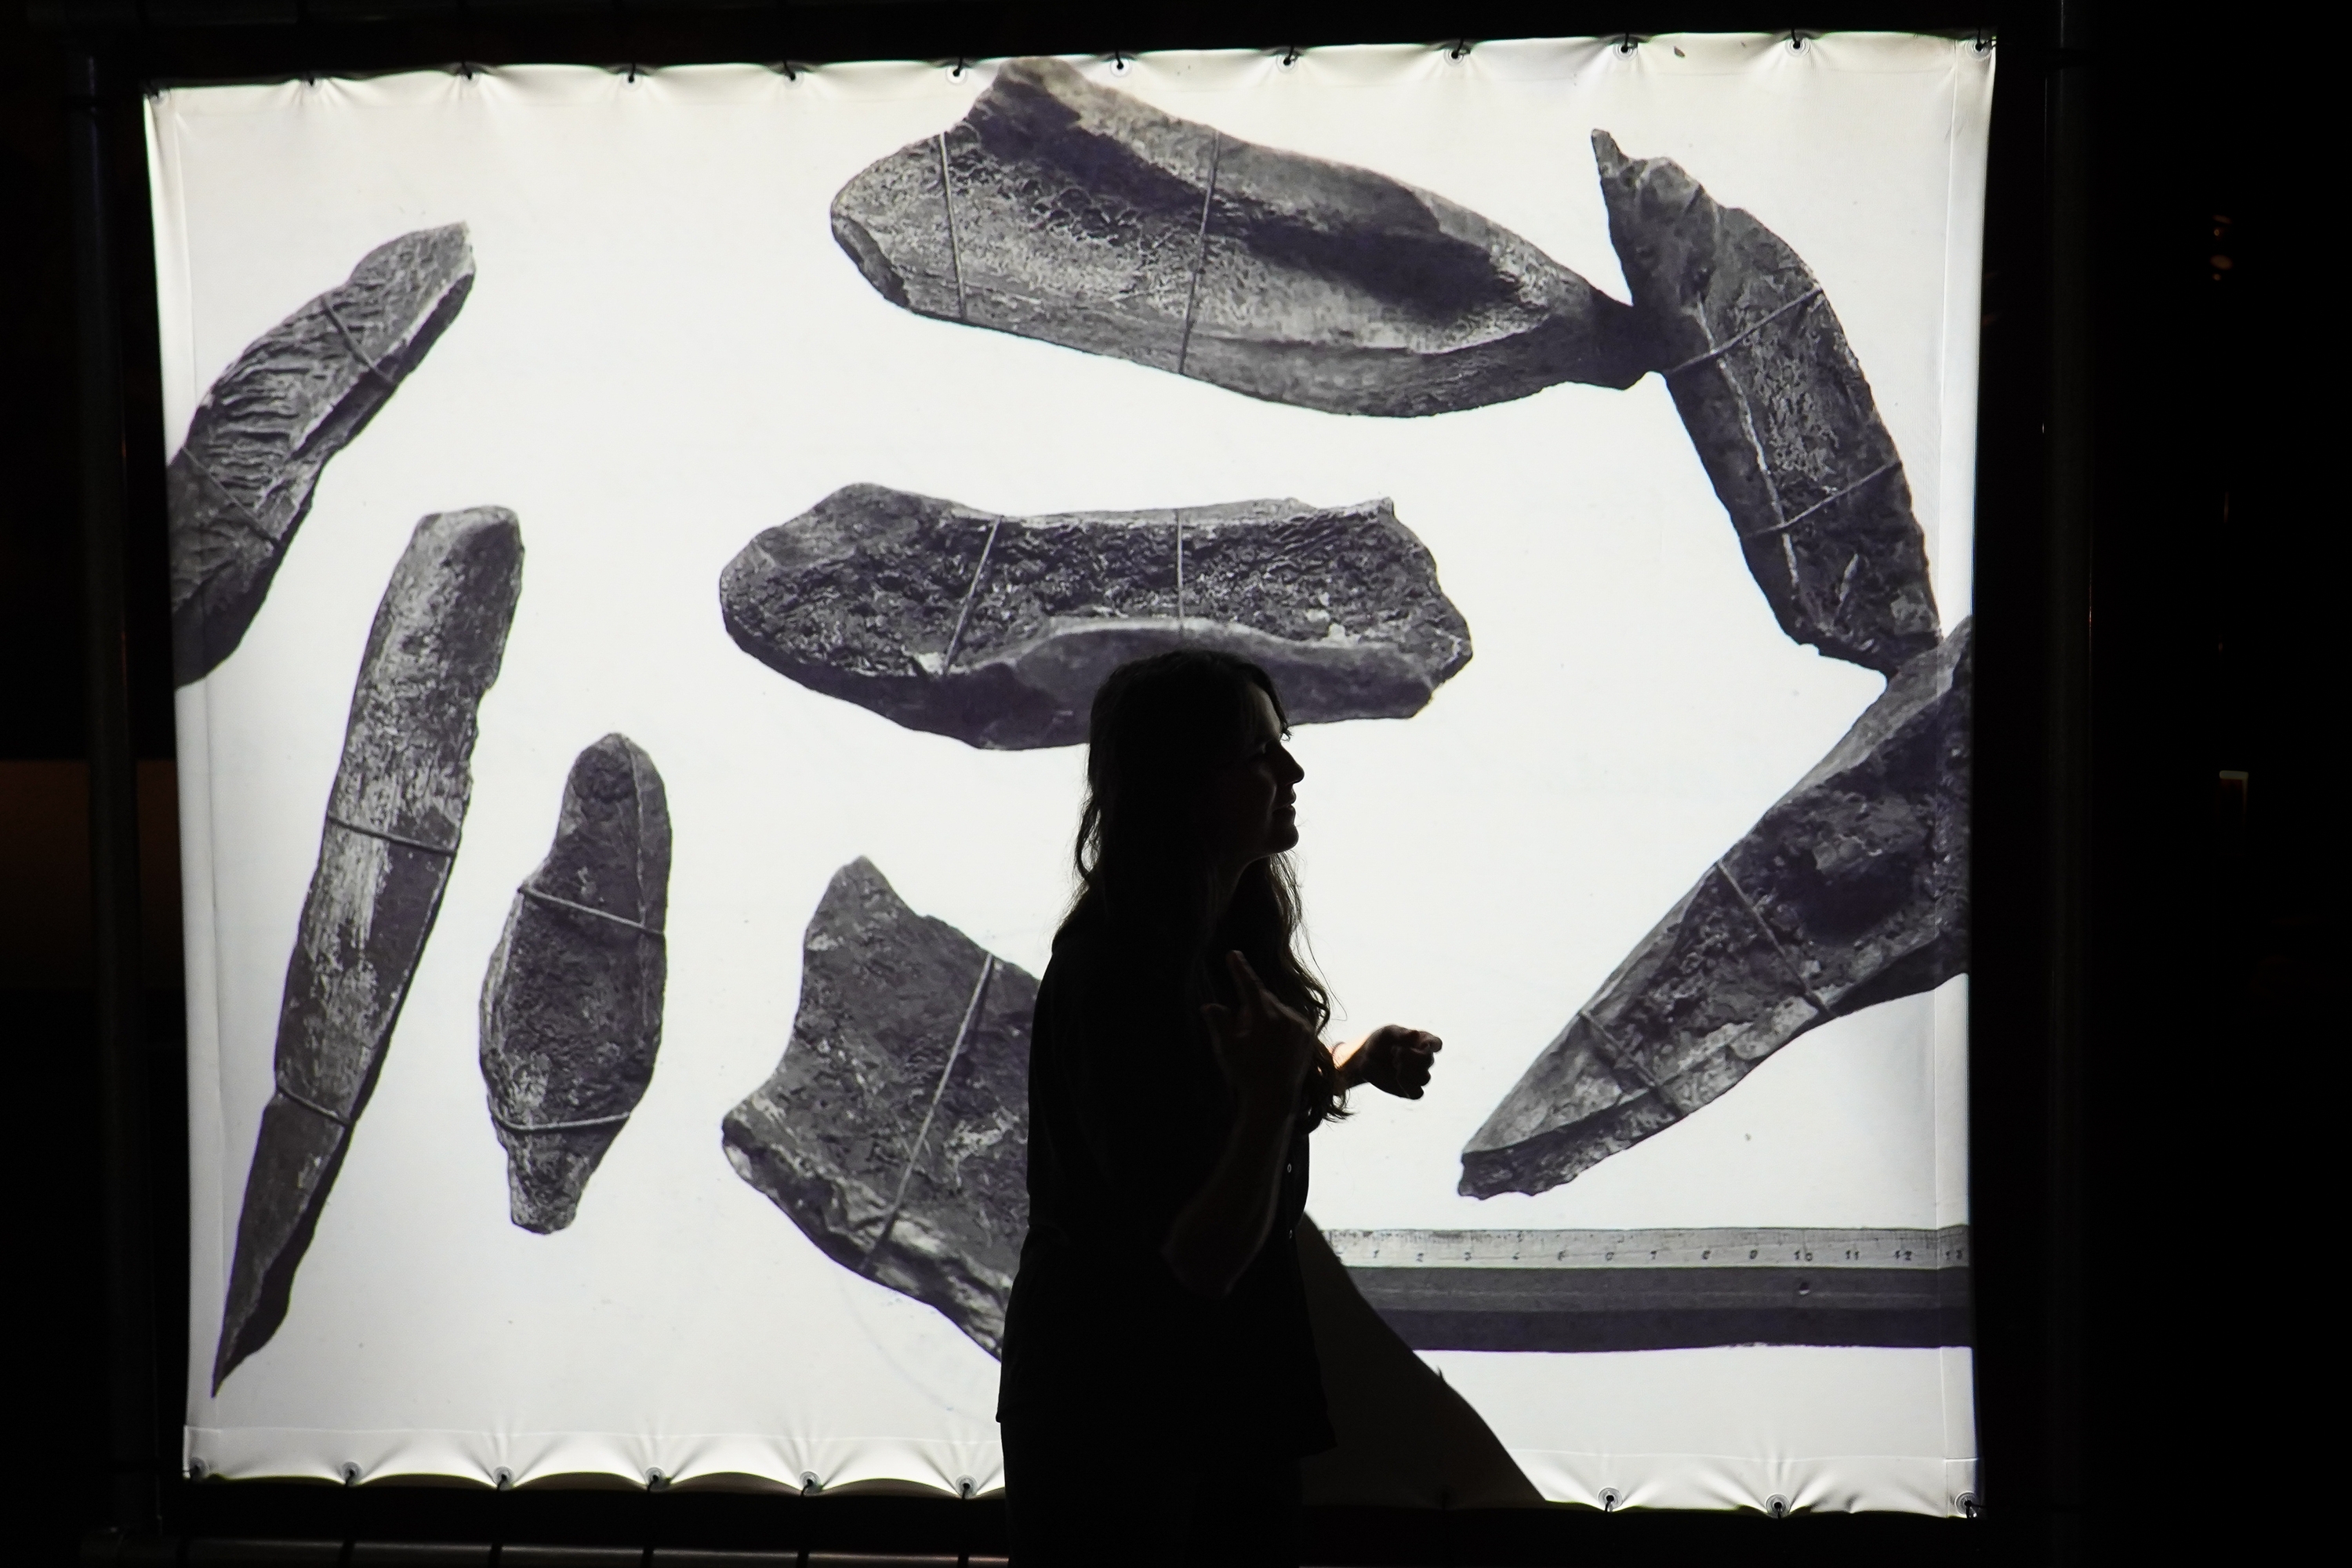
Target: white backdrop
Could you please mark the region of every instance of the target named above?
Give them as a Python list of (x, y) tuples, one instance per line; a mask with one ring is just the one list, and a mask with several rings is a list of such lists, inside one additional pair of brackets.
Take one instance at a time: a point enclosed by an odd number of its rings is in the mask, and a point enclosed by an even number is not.
[[(1129, 363), (913, 316), (869, 289), (828, 232), (827, 203), (866, 163), (958, 121), (991, 71), (880, 63), (781, 74), (739, 66), (620, 76), (571, 67), (167, 91), (150, 104), (168, 448), (209, 384), (249, 342), (401, 231), (467, 223), (479, 276), (457, 321), (326, 478), (243, 647), (179, 700), (193, 1107), (190, 1457), (218, 1474), (702, 1472), (997, 1485), (993, 1361), (938, 1313), (832, 1264), (721, 1156), (719, 1119), (773, 1069), (793, 1024), (803, 926), (835, 868), (868, 856), (912, 905), (1037, 973), (1065, 900), (1081, 752), (983, 752), (800, 689), (739, 651), (718, 616), (719, 570), (755, 533), (862, 479), (1013, 514), (1298, 497), (1318, 505), (1391, 496), (1470, 625), (1476, 657), (1417, 718), (1302, 730), (1301, 865), (1315, 952), (1353, 1028), (1403, 1020), (1448, 1041), (1427, 1100), (1380, 1100), (1318, 1137), (1312, 1215), (1346, 1226), (1940, 1226), (1966, 1221), (1965, 982), (1826, 1025), (1768, 1060), (1732, 1094), (1562, 1188), (1479, 1201), (1455, 1195), (1461, 1146), (1556, 1030), (1677, 896), (1839, 737), (1883, 683), (1780, 633), (1657, 377), (1624, 392), (1564, 384), (1516, 403), (1417, 420), (1352, 418), (1271, 405)], [(1628, 55), (1591, 41), (1358, 48), (1078, 62), (1096, 79), (1242, 138), (1361, 165), (1433, 190), (1500, 223), (1622, 300), (1588, 139), (1601, 126), (1635, 157), (1666, 155), (1789, 241), (1826, 288), (1906, 464), (1948, 628), (1969, 609), (1979, 237), (1990, 56), (1947, 40), (1852, 36), (1811, 41), (1662, 37)], [(208, 1370), (286, 972), (369, 617), (419, 516), (487, 503), (518, 512), (529, 554), (502, 675), (484, 703), (465, 845), (382, 1075), (274, 1340), (212, 1395)], [(1948, 1511), (1975, 1469), (1968, 1352), (1756, 1347), (1577, 1355), (1433, 1353), (1548, 1497), (1711, 1506), (1761, 1500)], [(475, 1057), (481, 974), (516, 885), (543, 855), (565, 772), (582, 745), (619, 729), (657, 762), (676, 823), (665, 1040), (651, 1089), (561, 1234), (514, 1228)]]

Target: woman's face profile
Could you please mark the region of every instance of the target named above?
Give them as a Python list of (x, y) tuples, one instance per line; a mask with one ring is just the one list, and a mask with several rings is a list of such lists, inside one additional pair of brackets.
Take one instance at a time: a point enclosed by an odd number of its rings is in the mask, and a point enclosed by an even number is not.
[(1208, 773), (1204, 805), (1210, 839), (1221, 859), (1246, 864), (1292, 848), (1300, 839), (1296, 820), (1295, 787), (1305, 773), (1285, 746), (1286, 732), (1271, 700), (1255, 684), (1249, 688), (1250, 717), (1238, 755)]

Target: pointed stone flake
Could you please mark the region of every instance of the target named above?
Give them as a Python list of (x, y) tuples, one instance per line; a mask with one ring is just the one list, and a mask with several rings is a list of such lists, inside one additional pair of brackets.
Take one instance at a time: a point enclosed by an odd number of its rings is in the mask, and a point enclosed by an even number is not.
[(498, 674), (520, 585), (523, 544), (513, 513), (488, 507), (424, 518), (394, 571), (366, 642), (314, 869), (287, 972), (276, 1042), (275, 1092), (266, 1107), (244, 1194), (213, 1375), (213, 1388), (270, 1339), (285, 1317), (295, 1271), (308, 1247), (356, 1125), (373, 1092), (407, 990), (436, 918), (469, 803), (478, 705)]
[(165, 470), (175, 685), (197, 681), (231, 655), (257, 613), (328, 462), (357, 436), (422, 360), (461, 308), (474, 279), (474, 259), (464, 225), (404, 234), (363, 257), (346, 282), (315, 298), (250, 344), (212, 384), (194, 414), (185, 441)]
[(1970, 626), (1965, 621), (1944, 644), (1914, 658), (1823, 760), (1700, 878), (1538, 1058), (1464, 1150), (1460, 1192), (1470, 1196), (1545, 1192), (1678, 1121), (1732, 1089), (1759, 1061), (1810, 1028), (1875, 1003), (1930, 990), (1967, 968)]
[(1750, 572), (1790, 638), (1886, 675), (1937, 643), (1940, 630), (1924, 544), (1902, 466), (1862, 370), (1816, 278), (1786, 243), (1745, 211), (1722, 206), (1671, 159), (1629, 159), (1604, 131), (1592, 138), (1612, 238), (1647, 339), (1656, 344), (1673, 400), (1738, 536)]

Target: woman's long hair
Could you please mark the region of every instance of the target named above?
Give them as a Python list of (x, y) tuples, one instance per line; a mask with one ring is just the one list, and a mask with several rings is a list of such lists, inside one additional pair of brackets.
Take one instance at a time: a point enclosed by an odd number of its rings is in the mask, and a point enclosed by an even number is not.
[[(1302, 908), (1289, 858), (1278, 854), (1250, 864), (1220, 916), (1217, 873), (1201, 812), (1209, 774), (1240, 756), (1257, 721), (1251, 689), (1262, 690), (1283, 718), (1280, 695), (1261, 666), (1208, 648), (1181, 648), (1119, 666), (1099, 688), (1090, 712), (1086, 796), (1073, 855), (1079, 886), (1069, 920), (1092, 912), (1162, 957), (1187, 1011), (1209, 1001), (1234, 1002), (1221, 954), (1237, 948), (1272, 994), (1305, 1017), (1319, 1035), (1329, 1020), (1328, 992), (1296, 951)], [(1304, 1089), (1307, 1125), (1346, 1114), (1337, 1070), (1327, 1049), (1317, 1051)]]

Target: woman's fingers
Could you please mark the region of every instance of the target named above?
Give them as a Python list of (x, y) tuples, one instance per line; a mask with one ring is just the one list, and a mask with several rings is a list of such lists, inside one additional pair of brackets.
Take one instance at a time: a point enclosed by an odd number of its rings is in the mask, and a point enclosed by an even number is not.
[(1433, 1053), (1443, 1048), (1443, 1041), (1431, 1032), (1388, 1024), (1373, 1031), (1367, 1038), (1364, 1081), (1402, 1098), (1418, 1099), (1432, 1076)]
[(1443, 1043), (1439, 1037), (1425, 1031), (1412, 1031), (1412, 1044), (1406, 1059), (1409, 1081), (1414, 1086), (1416, 1099), (1421, 1088), (1426, 1085), (1432, 1076), (1434, 1054), (1442, 1048)]
[(1264, 984), (1241, 952), (1234, 950), (1228, 953), (1228, 967), (1233, 976), (1241, 1007), (1244, 1029), (1254, 1031), (1264, 1024), (1279, 1004)]

